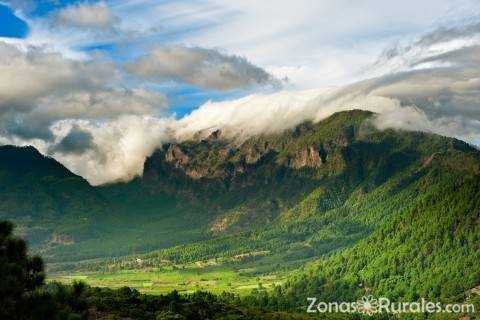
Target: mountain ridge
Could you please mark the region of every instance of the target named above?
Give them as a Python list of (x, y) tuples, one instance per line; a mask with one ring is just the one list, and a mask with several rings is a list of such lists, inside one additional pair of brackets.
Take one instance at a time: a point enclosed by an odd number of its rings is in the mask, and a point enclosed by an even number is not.
[[(145, 161), (144, 175), (129, 182), (92, 187), (83, 178), (73, 175), (52, 159), (45, 158), (32, 149), (19, 149), (33, 158), (49, 162), (38, 167), (55, 168), (50, 175), (46, 169), (39, 175), (23, 174), (28, 166), (18, 172), (17, 179), (0, 179), (0, 204), (14, 220), (29, 237), (33, 249), (45, 256), (50, 269), (106, 273), (133, 270), (163, 270), (177, 266), (208, 265), (229, 268), (239, 277), (271, 279), (282, 276), (281, 284), (267, 290), (261, 287), (252, 293), (258, 304), (265, 303), (277, 309), (289, 309), (304, 304), (307, 296), (317, 296), (325, 301), (349, 301), (367, 293), (410, 301), (423, 297), (445, 301), (461, 301), (464, 293), (480, 284), (480, 277), (474, 263), (480, 259), (480, 202), (480, 151), (462, 141), (427, 133), (375, 129), (370, 120), (374, 114), (360, 111), (338, 113), (318, 123), (304, 123), (283, 133), (256, 136), (239, 144), (224, 140), (221, 132), (215, 131), (205, 139), (166, 144)], [(10, 167), (0, 167), (0, 177), (6, 177)], [(422, 274), (428, 275), (429, 281), (422, 281)]]
[[(76, 259), (76, 252), (87, 252), (94, 247), (97, 251), (84, 255), (81, 259), (109, 255), (126, 254), (135, 250), (146, 251), (167, 246), (261, 228), (269, 224), (297, 219), (310, 201), (315, 202), (316, 212), (325, 212), (339, 206), (361, 188), (362, 192), (372, 191), (413, 165), (417, 176), (437, 162), (441, 161), (452, 170), (479, 173), (478, 159), (469, 155), (478, 151), (462, 141), (419, 132), (398, 132), (394, 130), (379, 131), (369, 122), (374, 113), (356, 110), (336, 114), (318, 123), (305, 123), (280, 133), (253, 137), (239, 144), (223, 139), (221, 131), (215, 131), (203, 139), (166, 144), (146, 159), (143, 176), (126, 183), (117, 183), (95, 187), (85, 186), (95, 200), (92, 208), (75, 211), (77, 215), (92, 219), (92, 223), (74, 236), (75, 223), (65, 220), (69, 228), (61, 228), (43, 239), (43, 243), (60, 242), (53, 250), (42, 248), (54, 259)], [(172, 234), (184, 232), (177, 242), (155, 234), (155, 228), (166, 231), (165, 219), (178, 226), (172, 229)], [(460, 155), (463, 166), (443, 158), (445, 153)], [(123, 250), (113, 244), (125, 243)], [(93, 245), (94, 241), (100, 241), (101, 245)], [(151, 230), (151, 234), (145, 234), (144, 230)], [(85, 210), (93, 211), (85, 216)], [(21, 225), (26, 222), (17, 219)], [(38, 243), (40, 238), (32, 238)]]

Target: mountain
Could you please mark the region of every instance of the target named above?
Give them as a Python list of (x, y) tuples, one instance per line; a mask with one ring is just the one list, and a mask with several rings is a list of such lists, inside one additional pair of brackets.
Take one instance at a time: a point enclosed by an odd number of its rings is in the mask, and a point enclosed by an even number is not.
[(241, 143), (229, 141), (218, 131), (201, 140), (166, 145), (146, 161), (141, 187), (153, 196), (157, 192), (171, 194), (184, 206), (200, 206), (211, 239), (155, 251), (144, 256), (145, 263), (153, 265), (164, 260), (180, 263), (210, 260), (230, 261), (246, 256), (248, 261), (240, 266), (246, 270), (255, 268), (252, 277), (288, 270), (293, 276), (264, 301), (279, 308), (299, 306), (310, 296), (318, 296), (326, 300), (353, 299), (367, 293), (414, 301), (420, 297), (450, 301), (462, 300), (466, 292), (480, 284), (476, 261), (480, 261), (480, 201), (480, 151), (460, 140), (426, 133), (375, 129), (370, 120), (373, 114), (361, 111), (351, 111), (336, 114), (316, 124), (306, 123), (282, 133), (254, 137)]
[(339, 113), (318, 124), (306, 123), (282, 133), (254, 137), (240, 144), (222, 138), (221, 131), (216, 131), (206, 138), (199, 141), (189, 141), (177, 144), (168, 144), (151, 156), (145, 163), (142, 186), (151, 193), (162, 192), (173, 194), (183, 203), (196, 203), (210, 209), (215, 219), (211, 221), (210, 230), (215, 232), (236, 231), (258, 224), (267, 223), (277, 217), (281, 211), (295, 204), (320, 185), (325, 185), (336, 179), (353, 179), (363, 168), (357, 167), (351, 173), (349, 161), (348, 155), (343, 153), (346, 147), (354, 142), (362, 133), (364, 121), (372, 114), (367, 112), (353, 111), (349, 113)]
[[(0, 166), (1, 216), (14, 219), (47, 256), (50, 262), (63, 262), (59, 268), (104, 270), (106, 265), (116, 266), (117, 257), (122, 256), (122, 268), (134, 268), (140, 256), (143, 266), (159, 267), (165, 261), (176, 264), (214, 261), (242, 271), (243, 276), (287, 274), (287, 280), (261, 296), (261, 301), (277, 308), (289, 308), (304, 304), (307, 296), (318, 296), (326, 300), (352, 299), (368, 292), (397, 299), (436, 298), (446, 300), (461, 300), (466, 292), (480, 284), (480, 275), (476, 267), (480, 257), (480, 152), (463, 141), (427, 133), (376, 129), (370, 120), (376, 115), (369, 112), (355, 110), (337, 113), (319, 123), (306, 123), (282, 132), (256, 136), (246, 140), (228, 139), (219, 131), (187, 141), (166, 144), (145, 161), (143, 176), (129, 182), (93, 187), (80, 177), (74, 175), (52, 159), (43, 157), (32, 148), (2, 147)], [(70, 240), (51, 247), (52, 234), (63, 234)], [(98, 259), (77, 262), (89, 258)]]
[[(390, 130), (379, 132), (368, 121), (374, 114), (356, 110), (338, 113), (317, 124), (305, 123), (281, 133), (254, 137), (240, 144), (222, 138), (221, 131), (215, 131), (205, 139), (166, 145), (146, 160), (141, 185), (149, 194), (166, 193), (176, 197), (184, 205), (201, 205), (204, 211), (211, 211), (209, 230), (215, 233), (243, 230), (281, 218), (283, 222), (296, 214), (292, 210), (308, 200), (314, 194), (318, 201), (316, 213), (332, 209), (340, 205), (357, 190), (368, 193), (385, 184), (398, 174), (406, 175), (412, 167), (420, 172), (428, 172), (437, 161), (452, 154), (451, 164), (455, 169), (464, 173), (478, 174), (478, 151), (462, 141), (418, 132), (397, 132)], [(458, 157), (465, 157), (462, 168), (458, 166)], [(412, 180), (421, 177), (419, 172)]]
[(93, 228), (99, 219), (107, 215), (105, 203), (97, 192), (85, 179), (72, 173), (62, 165), (53, 159), (42, 155), (32, 147), (0, 146), (0, 218), (14, 221), (20, 228), (19, 232), (28, 236), (29, 241), (34, 249), (44, 249), (64, 245), (76, 241), (82, 241), (89, 238), (95, 238), (101, 230)]
[[(180, 242), (169, 239), (172, 234), (179, 235), (178, 230), (184, 230), (186, 240), (197, 239), (203, 237), (196, 232), (194, 223), (182, 217), (182, 210), (176, 209), (174, 200), (167, 195), (158, 195), (154, 198), (143, 196), (135, 181), (125, 185), (94, 187), (81, 177), (72, 173), (54, 159), (42, 155), (33, 147), (0, 146), (0, 219), (12, 220), (17, 226), (16, 233), (26, 237), (33, 250), (42, 254), (48, 261), (75, 260), (97, 257), (127, 254), (132, 252), (162, 247), (162, 239), (164, 246)], [(119, 192), (119, 199), (115, 199)]]

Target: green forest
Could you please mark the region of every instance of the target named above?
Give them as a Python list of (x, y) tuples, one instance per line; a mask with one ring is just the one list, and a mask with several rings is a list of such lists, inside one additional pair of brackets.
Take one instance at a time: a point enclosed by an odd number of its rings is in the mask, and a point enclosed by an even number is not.
[[(3, 284), (5, 318), (11, 318), (20, 311), (18, 319), (259, 319), (362, 318), (360, 314), (307, 314), (307, 298), (315, 297), (322, 301), (355, 301), (363, 296), (387, 297), (396, 302), (427, 300), (445, 303), (475, 304), (476, 314), (403, 314), (402, 318), (475, 319), (480, 309), (480, 151), (462, 141), (426, 133), (390, 130), (378, 131), (370, 123), (371, 113), (362, 111), (339, 112), (317, 124), (305, 123), (279, 134), (255, 136), (238, 145), (222, 139), (218, 132), (205, 139), (165, 145), (145, 161), (143, 176), (131, 181), (93, 187), (88, 182), (32, 148), (0, 147), (0, 218), (12, 221), (18, 227), (13, 236), (11, 223), (2, 223), (2, 252)], [(43, 257), (28, 257), (25, 242), (18, 237), (26, 237), (31, 252)], [(390, 314), (377, 314), (378, 318), (396, 318)]]

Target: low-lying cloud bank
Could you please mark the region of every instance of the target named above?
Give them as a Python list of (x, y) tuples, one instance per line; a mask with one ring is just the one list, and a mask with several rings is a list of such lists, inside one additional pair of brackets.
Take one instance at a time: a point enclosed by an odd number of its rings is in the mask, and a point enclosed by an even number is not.
[(121, 67), (99, 56), (87, 61), (74, 61), (66, 59), (60, 55), (37, 48), (22, 48), (0, 43), (0, 144), (33, 145), (59, 160), (74, 172), (85, 177), (94, 184), (130, 179), (142, 173), (145, 158), (164, 143), (192, 138), (199, 130), (206, 134), (220, 128), (229, 137), (242, 140), (256, 134), (278, 132), (308, 120), (319, 121), (338, 111), (360, 109), (377, 112), (374, 122), (379, 129), (390, 128), (425, 131), (458, 138), (480, 146), (480, 43), (476, 25), (449, 28), (448, 37), (435, 30), (405, 46), (386, 51), (372, 68), (388, 68), (392, 64), (398, 67), (401, 59), (400, 70), (343, 87), (302, 91), (281, 91), (270, 94), (257, 94), (230, 101), (208, 102), (181, 119), (162, 115), (169, 102), (158, 92), (125, 80), (128, 72), (145, 79), (170, 79), (198, 86), (212, 87), (220, 90), (257, 84), (268, 83), (271, 79), (268, 73), (241, 58), (221, 55), (206, 49), (180, 47), (154, 49), (151, 54)]

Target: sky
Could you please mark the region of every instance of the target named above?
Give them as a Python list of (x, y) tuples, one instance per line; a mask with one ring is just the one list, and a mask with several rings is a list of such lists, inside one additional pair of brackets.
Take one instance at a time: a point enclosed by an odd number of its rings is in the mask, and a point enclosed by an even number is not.
[(338, 111), (358, 108), (377, 112), (374, 122), (379, 129), (420, 130), (458, 138), (480, 146), (480, 3), (475, 0), (378, 1), (374, 0), (301, 0), (293, 1), (208, 0), (162, 1), (140, 0), (84, 1), (56, 0), (0, 0), (0, 144), (33, 145), (43, 153), (53, 157), (94, 184), (128, 180), (142, 173), (144, 159), (165, 143), (189, 139), (199, 131), (206, 134), (219, 128), (229, 138), (241, 140), (257, 134), (281, 131), (305, 121), (319, 121)]

